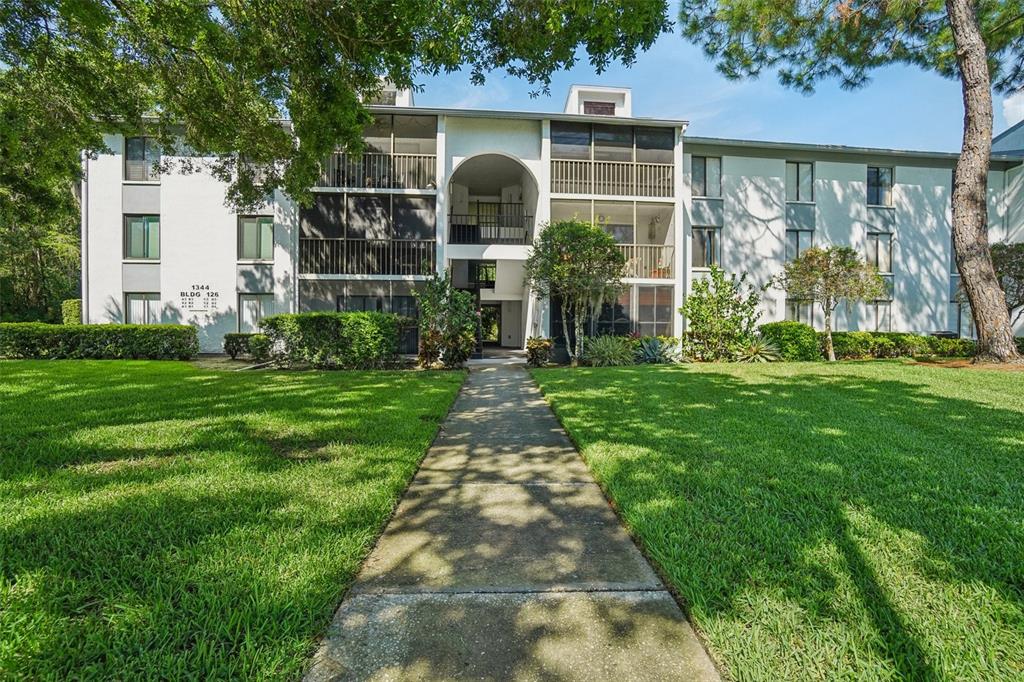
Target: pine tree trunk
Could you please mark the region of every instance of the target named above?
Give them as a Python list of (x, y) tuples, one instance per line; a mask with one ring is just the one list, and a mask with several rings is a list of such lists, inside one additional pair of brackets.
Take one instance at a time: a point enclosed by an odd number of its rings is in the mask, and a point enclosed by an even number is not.
[(978, 347), (975, 361), (998, 362), (1019, 361), (1004, 295), (993, 267), (987, 235), (987, 188), (991, 149), (993, 112), (986, 46), (980, 31), (973, 0), (946, 0), (947, 12), (955, 43), (963, 93), (965, 111), (962, 150), (955, 169), (952, 199), (952, 231), (958, 269), (970, 305), (978, 336)]
[(562, 329), (566, 347), (566, 349), (570, 359), (570, 367), (577, 367), (578, 361), (574, 351), (574, 346), (570, 340), (569, 327), (567, 323), (567, 301), (563, 298), (560, 305), (560, 309), (562, 324)]

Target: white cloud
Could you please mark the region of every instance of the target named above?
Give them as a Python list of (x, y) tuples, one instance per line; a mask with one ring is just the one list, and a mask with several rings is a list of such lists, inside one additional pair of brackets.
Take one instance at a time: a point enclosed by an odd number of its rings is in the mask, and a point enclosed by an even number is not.
[(1013, 126), (1024, 119), (1024, 91), (1019, 91), (1004, 98), (1002, 104), (1003, 115), (1006, 121), (1008, 126)]

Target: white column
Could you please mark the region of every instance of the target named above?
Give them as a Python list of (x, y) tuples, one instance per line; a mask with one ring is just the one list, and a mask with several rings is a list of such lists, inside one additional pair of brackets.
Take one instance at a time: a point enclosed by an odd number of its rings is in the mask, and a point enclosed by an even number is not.
[(684, 297), (687, 292), (690, 277), (688, 252), (690, 225), (688, 209), (691, 205), (690, 184), (683, 182), (684, 163), (683, 138), (685, 126), (677, 128), (674, 149), (674, 212), (675, 216), (674, 227), (675, 259), (673, 297), (673, 335), (680, 336), (684, 330), (682, 316), (677, 312), (683, 303)]
[(447, 234), (447, 215), (449, 174), (448, 159), (446, 148), (446, 116), (440, 115), (437, 120), (436, 173), (436, 251), (435, 256), (436, 270), (439, 274), (444, 271), (446, 267), (445, 259)]

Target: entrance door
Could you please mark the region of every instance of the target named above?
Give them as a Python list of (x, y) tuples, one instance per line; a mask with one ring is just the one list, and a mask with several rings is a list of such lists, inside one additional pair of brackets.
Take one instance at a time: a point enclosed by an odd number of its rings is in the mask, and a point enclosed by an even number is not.
[(500, 303), (486, 303), (481, 305), (481, 340), (484, 345), (496, 345), (500, 344), (501, 338), (501, 307)]

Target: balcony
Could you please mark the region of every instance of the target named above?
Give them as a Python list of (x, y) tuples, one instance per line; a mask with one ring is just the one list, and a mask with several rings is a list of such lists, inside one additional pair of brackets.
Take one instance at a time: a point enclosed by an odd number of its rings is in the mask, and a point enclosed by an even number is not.
[(674, 164), (653, 163), (554, 159), (551, 163), (551, 192), (561, 194), (586, 194), (620, 196), (674, 197)]
[(300, 240), (299, 268), (301, 274), (335, 275), (431, 275), (435, 269), (436, 241), (419, 239), (393, 239), (377, 240), (355, 239), (304, 239)]
[(436, 155), (418, 154), (397, 154), (369, 153), (360, 155), (343, 152), (336, 152), (329, 157), (323, 167), (318, 187), (347, 188), (424, 189), (436, 189)]
[(498, 214), (475, 214), (453, 214), (449, 216), (449, 244), (495, 244), (526, 245), (532, 242), (533, 217), (520, 213)]
[(624, 276), (628, 278), (659, 279), (674, 279), (674, 263), (675, 257), (674, 246), (643, 244), (619, 244), (618, 248), (624, 253), (626, 260), (626, 268)]

